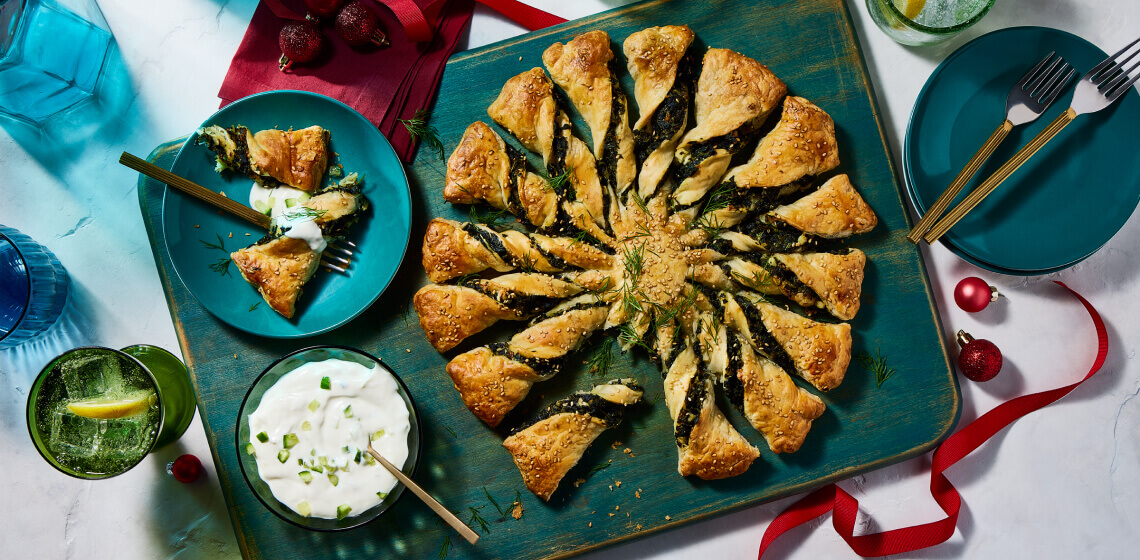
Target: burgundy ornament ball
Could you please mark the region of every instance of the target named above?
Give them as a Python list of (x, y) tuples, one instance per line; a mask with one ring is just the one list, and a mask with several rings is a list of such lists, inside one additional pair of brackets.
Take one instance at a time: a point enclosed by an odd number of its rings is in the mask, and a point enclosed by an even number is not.
[(961, 371), (968, 379), (977, 382), (984, 382), (994, 378), (1001, 370), (1003, 363), (1002, 353), (994, 343), (984, 339), (974, 339), (971, 335), (960, 330), (957, 334), (957, 341), (961, 348), (958, 357), (958, 364)]
[(377, 46), (387, 46), (389, 42), (385, 35), (380, 29), (380, 20), (372, 10), (358, 0), (353, 0), (344, 5), (336, 16), (335, 25), (336, 33), (349, 45), (357, 47), (371, 43)]
[(282, 52), (279, 62), (279, 69), (283, 71), (291, 67), (293, 63), (306, 63), (316, 58), (323, 46), (324, 38), (316, 24), (309, 21), (294, 21), (284, 25), (279, 34), (279, 46)]
[(305, 6), (312, 15), (322, 18), (330, 17), (336, 14), (338, 9), (343, 5), (344, 0), (305, 0)]
[(178, 481), (184, 483), (191, 483), (200, 478), (203, 473), (203, 467), (199, 459), (195, 456), (191, 454), (184, 454), (168, 465), (167, 470)]
[(961, 280), (957, 285), (954, 292), (954, 298), (957, 305), (965, 311), (972, 313), (982, 310), (999, 297), (997, 290), (978, 277), (968, 277)]

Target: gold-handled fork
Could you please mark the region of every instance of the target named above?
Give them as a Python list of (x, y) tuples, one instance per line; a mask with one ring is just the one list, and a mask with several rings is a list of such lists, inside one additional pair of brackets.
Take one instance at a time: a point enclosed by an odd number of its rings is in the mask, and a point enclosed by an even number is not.
[(1053, 102), (1068, 83), (1075, 70), (1059, 56), (1054, 58), (1055, 52), (1050, 52), (1017, 82), (1008, 94), (1006, 104), (1006, 119), (1001, 123), (909, 233), (907, 239), (916, 244), (942, 214), (1013, 128), (1036, 120)]
[[(269, 216), (230, 199), (209, 189), (127, 152), (122, 152), (119, 162), (123, 165), (168, 185), (180, 191), (237, 216), (267, 230), (272, 223)], [(356, 246), (352, 242), (345, 240), (333, 240), (322, 254), (321, 266), (346, 275)], [(343, 243), (347, 248), (336, 244)]]
[[(1133, 49), (1140, 42), (1140, 37), (1106, 59), (1082, 76), (1076, 87), (1071, 105), (990, 177), (986, 180), (926, 233), (924, 239), (929, 243), (936, 241), (1049, 141), (1074, 120), (1077, 115), (1091, 113), (1104, 109), (1122, 97), (1140, 78), (1140, 73), (1133, 77), (1140, 61), (1125, 69), (1125, 65), (1140, 53), (1140, 48)], [(1131, 51), (1126, 57), (1121, 57)]]

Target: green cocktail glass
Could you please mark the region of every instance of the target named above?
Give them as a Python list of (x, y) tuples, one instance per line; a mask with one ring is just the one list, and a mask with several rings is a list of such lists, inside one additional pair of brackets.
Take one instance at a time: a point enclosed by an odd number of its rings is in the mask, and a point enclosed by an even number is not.
[(122, 474), (137, 465), (151, 450), (175, 441), (184, 433), (192, 419), (196, 405), (186, 366), (176, 357), (158, 346), (136, 345), (119, 350), (100, 347), (80, 347), (54, 358), (40, 373), (30, 389), (26, 416), (29, 432), (37, 449), (47, 462), (65, 474), (84, 479), (103, 479)]

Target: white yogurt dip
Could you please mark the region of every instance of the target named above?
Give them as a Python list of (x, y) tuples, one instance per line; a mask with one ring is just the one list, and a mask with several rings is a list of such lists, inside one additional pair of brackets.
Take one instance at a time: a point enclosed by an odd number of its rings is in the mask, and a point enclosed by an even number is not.
[(254, 452), (260, 478), (266, 482), (277, 500), (301, 515), (324, 518), (334, 518), (357, 515), (378, 504), (396, 484), (396, 479), (366, 452), (370, 434), (374, 449), (401, 469), (408, 458), (409, 411), (397, 391), (397, 382), (387, 369), (379, 365), (371, 369), (352, 362), (330, 359), (303, 365), (281, 377), (264, 395), (257, 409), (249, 415), (250, 443), (246, 450)]

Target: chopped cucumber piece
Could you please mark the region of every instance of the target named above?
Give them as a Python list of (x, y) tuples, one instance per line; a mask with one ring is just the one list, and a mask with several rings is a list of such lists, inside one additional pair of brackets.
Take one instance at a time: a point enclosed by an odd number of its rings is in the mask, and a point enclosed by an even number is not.
[(261, 442), (264, 443), (268, 442), (269, 437), (267, 433), (263, 431), (264, 432), (261, 432), (256, 435), (256, 439)]
[(331, 390), (331, 381), (329, 377), (326, 376), (321, 379), (320, 388), (326, 390)]
[(318, 473), (323, 473), (324, 471), (323, 467), (320, 465), (315, 464), (310, 467), (312, 471), (314, 471)]
[(349, 447), (347, 446), (343, 446), (342, 448), (342, 452), (347, 453), (349, 453)]
[(372, 466), (376, 465), (376, 461), (375, 460), (371, 455), (372, 454), (365, 454), (363, 457), (367, 465)]
[(279, 462), (284, 463), (288, 460), (290, 454), (291, 453), (287, 450), (282, 449), (277, 455)]
[(337, 507), (337, 519), (340, 520), (348, 515), (352, 508), (348, 504), (343, 504)]
[(285, 200), (285, 204), (287, 208), (291, 208), (297, 205), (297, 198), (288, 198), (286, 199)]
[(381, 500), (385, 499), (387, 497), (388, 493), (386, 492), (376, 492), (376, 493)]
[(321, 466), (329, 466), (328, 460), (327, 456), (320, 456), (318, 460)]
[(315, 448), (314, 448), (310, 450), (310, 456), (315, 456), (316, 450), (315, 452)]
[(308, 406), (308, 407), (311, 412), (316, 412), (320, 405), (320, 402), (316, 399), (312, 400)]
[(311, 199), (311, 195), (307, 193), (301, 193), (297, 198), (297, 202), (302, 203), (306, 202)]
[(292, 448), (294, 446), (299, 442), (298, 436), (294, 433), (287, 433), (283, 438), (283, 444), (286, 449)]
[(345, 417), (348, 418), (352, 418), (353, 414), (351, 405), (350, 405), (345, 408), (343, 412)]
[(277, 198), (270, 196), (267, 201), (267, 205), (271, 212), (272, 208), (276, 205), (276, 199)]
[(373, 433), (370, 439), (373, 441), (377, 440), (381, 438), (385, 435), (386, 431), (382, 429)]
[(298, 474), (301, 479), (307, 484), (310, 483), (313, 478), (312, 472), (305, 470), (307, 471), (300, 471)]
[(297, 460), (299, 466), (304, 466), (304, 462), (303, 459), (299, 458)]
[(255, 455), (255, 449), (252, 443), (247, 443), (245, 447), (245, 450), (247, 454), (252, 456)]
[(311, 506), (305, 501), (301, 501), (296, 508), (298, 513), (304, 516), (311, 516)]
[(255, 210), (261, 213), (266, 214), (270, 214), (271, 208), (264, 202), (259, 200), (255, 200), (253, 204)]
[(302, 430), (305, 431), (310, 431), (311, 429), (311, 423), (308, 421), (304, 421), (301, 426)]
[(362, 458), (362, 452), (359, 450), (357, 450), (354, 461), (359, 464), (361, 462)]
[(329, 481), (333, 486), (337, 486), (339, 482), (339, 477), (336, 475), (331, 473), (327, 475)]

